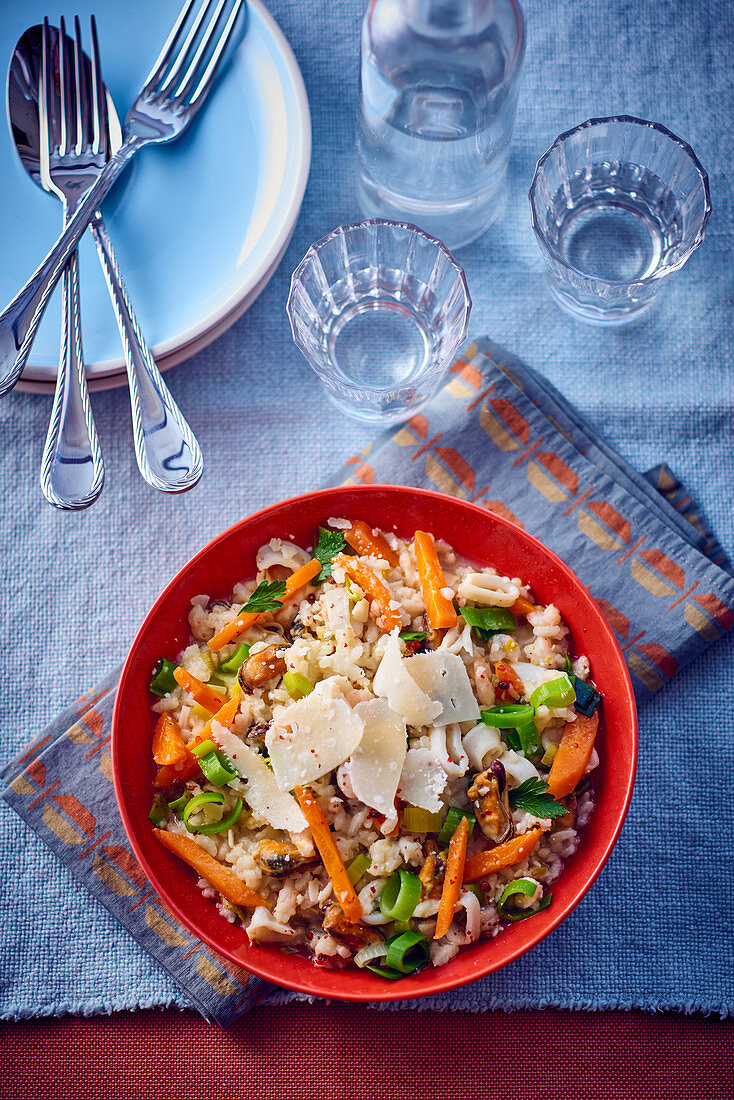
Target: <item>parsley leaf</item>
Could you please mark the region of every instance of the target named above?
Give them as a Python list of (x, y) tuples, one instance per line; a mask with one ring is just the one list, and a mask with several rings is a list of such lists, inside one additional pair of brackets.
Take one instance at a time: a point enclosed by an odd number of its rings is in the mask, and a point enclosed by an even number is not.
[(240, 614), (245, 612), (262, 613), (280, 608), (286, 592), (286, 580), (277, 580), (271, 582), (263, 581), (256, 588), (246, 603), (240, 610)]
[(399, 638), (404, 641), (423, 641), (426, 637), (426, 632), (422, 631), (406, 631), (408, 630), (400, 632)]
[(513, 806), (526, 812), (537, 818), (552, 818), (562, 816), (568, 812), (566, 808), (554, 800), (552, 795), (548, 794), (548, 783), (544, 780), (531, 777), (519, 786), (509, 792), (509, 800)]
[(314, 584), (322, 582), (332, 575), (331, 563), (334, 557), (344, 550), (346, 543), (345, 537), (341, 531), (334, 531), (327, 528), (319, 527), (317, 536), (314, 537), (313, 555), (322, 565), (321, 571), (314, 580)]

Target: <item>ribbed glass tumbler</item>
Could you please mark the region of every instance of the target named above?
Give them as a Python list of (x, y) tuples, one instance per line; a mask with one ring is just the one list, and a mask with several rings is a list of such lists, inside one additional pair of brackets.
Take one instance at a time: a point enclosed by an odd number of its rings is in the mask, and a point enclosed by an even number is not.
[(293, 274), (287, 308), (294, 341), (322, 382), (329, 398), (339, 409), (359, 419), (384, 424), (400, 422), (415, 414), (436, 392), (444, 374), (466, 337), (471, 302), (464, 273), (443, 244), (410, 224), (375, 219), (340, 227), (311, 247)]
[(582, 320), (601, 325), (620, 324), (632, 320), (651, 307), (669, 276), (681, 268), (703, 239), (711, 207), (708, 178), (690, 146), (660, 125), (628, 116), (590, 120), (559, 136), (538, 162), (529, 194), (533, 227), (546, 262), (551, 293), (565, 310)]

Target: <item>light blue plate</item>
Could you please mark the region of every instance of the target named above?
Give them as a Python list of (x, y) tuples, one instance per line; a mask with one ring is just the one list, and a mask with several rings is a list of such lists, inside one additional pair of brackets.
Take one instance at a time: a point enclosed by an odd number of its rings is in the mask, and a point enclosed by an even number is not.
[[(215, 338), (249, 306), (274, 272), (293, 231), (308, 177), (311, 141), (309, 106), (299, 68), (284, 36), (260, 0), (249, 0), (246, 29), (200, 115), (180, 140), (143, 150), (102, 207), (129, 291), (146, 337), (162, 369), (182, 360)], [(76, 0), (67, 15), (79, 14), (87, 47), (89, 12), (96, 15), (104, 76), (122, 120), (160, 50), (183, 0)], [(0, 308), (9, 302), (35, 268), (60, 230), (60, 202), (37, 188), (21, 167), (7, 126), (0, 126)], [(121, 347), (109, 299), (90, 233), (80, 243), (83, 343), (91, 389), (125, 384)], [(48, 307), (19, 387), (39, 391), (53, 387), (59, 353), (60, 291), (56, 292)], [(28, 0), (21, 4), (0, 3), (0, 58), (8, 60), (22, 32), (49, 13), (47, 0)]]

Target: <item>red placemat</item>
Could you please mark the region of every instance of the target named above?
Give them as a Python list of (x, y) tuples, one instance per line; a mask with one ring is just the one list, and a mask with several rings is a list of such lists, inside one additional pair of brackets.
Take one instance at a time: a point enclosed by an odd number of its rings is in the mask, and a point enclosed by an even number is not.
[(0, 1060), (4, 1096), (9, 1100), (96, 1100), (100, 1097), (248, 1100), (381, 1100), (385, 1097), (416, 1100), (480, 1097), (484, 1100), (721, 1100), (734, 1096), (734, 1027), (716, 1017), (610, 1012), (586, 1013), (553, 1010), (484, 1013), (381, 1012), (355, 1005), (297, 1005), (257, 1008), (225, 1031), (202, 1021), (193, 1011), (151, 1010), (90, 1018), (37, 1019), (5, 1025)]

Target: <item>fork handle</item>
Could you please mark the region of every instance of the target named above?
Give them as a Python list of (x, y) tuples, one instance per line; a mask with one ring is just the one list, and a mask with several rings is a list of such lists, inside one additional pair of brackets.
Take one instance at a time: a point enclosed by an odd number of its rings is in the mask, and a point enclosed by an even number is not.
[(61, 509), (78, 510), (88, 507), (98, 498), (104, 483), (104, 466), (88, 393), (82, 352), (79, 297), (78, 252), (74, 250), (64, 271), (62, 283), (62, 337), (57, 381), (51, 417), (43, 452), (40, 477), (43, 494), (49, 503)]
[(12, 388), (21, 374), (50, 296), (71, 256), (99, 204), (130, 160), (142, 145), (147, 143), (146, 139), (133, 135), (126, 140), (114, 156), (109, 160), (93, 185), (80, 201), (75, 213), (69, 220), (66, 227), (43, 261), (22, 289), (0, 315), (0, 398)]
[(124, 350), (130, 393), (135, 453), (141, 475), (148, 484), (161, 491), (174, 493), (188, 490), (198, 482), (202, 474), (203, 460), (199, 444), (170, 393), (146, 343), (130, 302), (101, 212), (97, 209), (91, 221), (92, 230), (113, 306)]

